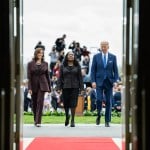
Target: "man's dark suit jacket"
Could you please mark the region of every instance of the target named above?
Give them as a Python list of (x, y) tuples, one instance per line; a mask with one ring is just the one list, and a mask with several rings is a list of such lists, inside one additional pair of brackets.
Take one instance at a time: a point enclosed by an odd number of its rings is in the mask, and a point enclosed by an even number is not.
[(108, 57), (107, 64), (106, 68), (104, 68), (102, 56), (102, 53), (97, 53), (99, 54), (94, 55), (91, 69), (91, 82), (96, 82), (97, 87), (98, 86), (102, 86), (103, 82), (105, 78), (106, 75), (107, 77), (110, 82), (111, 86), (113, 86), (113, 83), (118, 81), (117, 80), (119, 79), (118, 70), (116, 56), (110, 53), (108, 53)]

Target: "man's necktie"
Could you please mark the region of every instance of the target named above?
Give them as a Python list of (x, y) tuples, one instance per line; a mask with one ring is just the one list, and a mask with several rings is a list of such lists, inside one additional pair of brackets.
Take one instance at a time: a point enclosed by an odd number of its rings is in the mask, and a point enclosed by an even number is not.
[(106, 54), (104, 54), (104, 59), (103, 60), (104, 64), (104, 68), (105, 68), (107, 63), (106, 60)]

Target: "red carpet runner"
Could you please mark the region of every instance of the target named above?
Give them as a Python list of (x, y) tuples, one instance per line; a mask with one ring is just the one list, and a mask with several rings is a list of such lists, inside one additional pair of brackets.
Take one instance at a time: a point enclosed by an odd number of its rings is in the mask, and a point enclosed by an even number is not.
[(30, 144), (27, 148), (26, 150), (119, 150), (119, 149), (116, 144), (115, 144), (111, 138), (96, 138), (90, 137), (92, 138), (73, 137), (66, 138), (66, 137), (57, 138), (45, 137), (38, 137), (40, 138), (35, 138)]

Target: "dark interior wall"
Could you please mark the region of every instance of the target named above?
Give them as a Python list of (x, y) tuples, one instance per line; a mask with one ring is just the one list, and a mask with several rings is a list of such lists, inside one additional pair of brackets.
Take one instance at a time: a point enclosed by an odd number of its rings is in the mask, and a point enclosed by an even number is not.
[(148, 37), (149, 37), (149, 34), (150, 24), (148, 20), (148, 15), (150, 10), (149, 7), (149, 1), (146, 1), (140, 0), (139, 7), (139, 46), (138, 71), (138, 75), (137, 94), (137, 98), (138, 110), (137, 115), (138, 123), (137, 121), (138, 131), (138, 149), (141, 150), (146, 150), (150, 149), (150, 141), (149, 143), (150, 135), (150, 120), (149, 122), (150, 116), (150, 76), (149, 72), (150, 68), (149, 66), (150, 62), (150, 47), (149, 45), (150, 41)]
[[(9, 8), (9, 4), (8, 0), (2, 0), (0, 7), (0, 44), (1, 52), (0, 56), (1, 56), (0, 60), (1, 72), (1, 76), (0, 80), (1, 86), (2, 87), (8, 88), (9, 87), (10, 69), (10, 61), (9, 57), (10, 59), (9, 46)], [(6, 77), (8, 77), (8, 80), (5, 80)], [(8, 82), (7, 83), (7, 84), (4, 83)]]
[(10, 143), (11, 138), (10, 137), (11, 131), (9, 124), (10, 126), (10, 87), (11, 89), (10, 82), (11, 76), (10, 55), (10, 45), (9, 40), (10, 36), (9, 27), (10, 22), (9, 19), (10, 14), (9, 13), (9, 0), (2, 0), (0, 6), (0, 138), (0, 149), (5, 149), (9, 150), (10, 149), (10, 145), (7, 143)]

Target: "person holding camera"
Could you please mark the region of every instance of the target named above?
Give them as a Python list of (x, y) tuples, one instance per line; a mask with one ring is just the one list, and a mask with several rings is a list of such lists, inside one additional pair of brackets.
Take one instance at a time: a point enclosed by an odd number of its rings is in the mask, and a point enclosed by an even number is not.
[(62, 50), (63, 52), (66, 46), (65, 42), (66, 34), (63, 34), (62, 37), (56, 39), (55, 43), (56, 45), (56, 50), (60, 55), (61, 52)]

